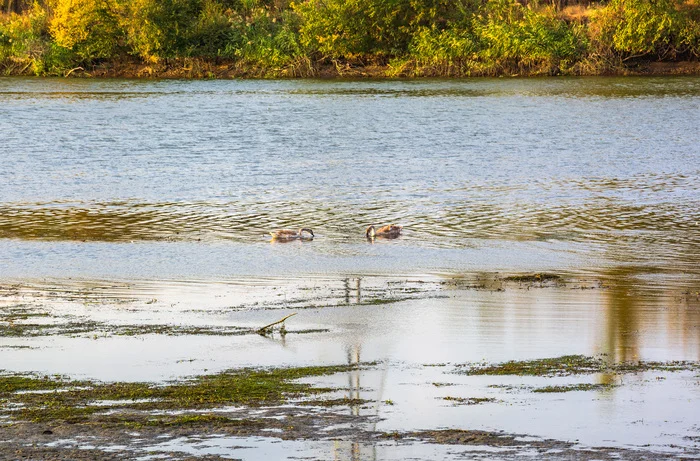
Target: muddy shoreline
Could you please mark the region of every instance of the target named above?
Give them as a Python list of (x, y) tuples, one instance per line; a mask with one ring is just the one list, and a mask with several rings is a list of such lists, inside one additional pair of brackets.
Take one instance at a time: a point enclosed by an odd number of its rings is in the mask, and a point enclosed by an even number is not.
[[(537, 440), (525, 435), (463, 430), (442, 430), (405, 433), (373, 433), (351, 428), (344, 434), (339, 431), (325, 431), (323, 437), (318, 437), (319, 432), (330, 426), (357, 422), (357, 418), (335, 415), (311, 418), (288, 410), (282, 413), (270, 412), (270, 417), (289, 418), (295, 426), (295, 431), (285, 431), (272, 437), (268, 433), (277, 427), (269, 427), (263, 430), (250, 430), (245, 428), (205, 425), (182, 428), (123, 430), (106, 427), (55, 427), (26, 423), (3, 427), (3, 439), (0, 443), (0, 459), (50, 459), (63, 460), (104, 459), (108, 460), (129, 459), (150, 455), (176, 460), (201, 460), (238, 459), (227, 456), (211, 455), (193, 456), (183, 451), (158, 449), (157, 446), (185, 438), (201, 442), (210, 438), (241, 437), (241, 448), (245, 448), (245, 439), (250, 437), (274, 439), (301, 441), (320, 441), (358, 445), (380, 444), (387, 448), (418, 444), (432, 444), (444, 447), (454, 446), (469, 447), (470, 456), (489, 459), (496, 449), (500, 459), (509, 460), (535, 456), (539, 459), (598, 460), (665, 460), (678, 459), (678, 453), (645, 452), (608, 447), (583, 447), (571, 442), (545, 439)], [(687, 451), (684, 456), (697, 456), (700, 451)], [(109, 447), (108, 451), (102, 450), (93, 446)]]
[[(651, 450), (584, 446), (575, 441), (549, 439), (522, 434), (466, 429), (439, 429), (385, 432), (374, 429), (381, 417), (358, 414), (359, 408), (369, 409), (380, 403), (363, 401), (324, 400), (314, 396), (310, 401), (287, 395), (275, 405), (273, 400), (264, 403), (254, 397), (246, 404), (212, 408), (191, 400), (184, 400), (167, 410), (137, 410), (139, 400), (149, 405), (143, 395), (131, 394), (131, 401), (112, 400), (95, 413), (87, 414), (83, 404), (100, 395), (99, 388), (114, 389), (115, 383), (108, 384), (66, 381), (56, 378), (3, 375), (0, 380), (3, 385), (1, 418), (0, 459), (26, 458), (77, 459), (127, 459), (156, 453), (169, 459), (230, 459), (230, 456), (188, 456), (187, 450), (165, 449), (161, 445), (172, 443), (183, 445), (222, 438), (240, 439), (243, 447), (250, 438), (304, 442), (326, 442), (392, 446), (419, 444), (469, 447), (469, 454), (488, 457), (496, 449), (501, 459), (516, 459), (536, 453), (538, 459), (634, 459), (665, 460), (700, 455), (700, 449), (688, 447), (667, 447), (674, 452), (667, 453)], [(80, 393), (88, 391), (81, 404), (74, 400), (66, 413), (57, 413), (51, 398)], [(358, 370), (357, 366), (343, 367), (324, 370), (267, 370), (280, 376), (310, 373), (333, 373)], [(54, 386), (60, 387), (41, 394), (21, 393), (22, 388)], [(637, 364), (634, 369), (623, 369), (622, 373), (643, 373), (659, 365)], [(678, 371), (700, 370), (699, 363), (671, 364)], [(47, 407), (47, 412), (26, 413), (31, 401)], [(296, 387), (303, 392), (327, 394), (334, 390)], [(19, 378), (26, 379), (8, 392), (7, 383)], [(573, 367), (569, 372), (590, 373), (589, 369)], [(186, 389), (191, 383), (172, 384)], [(365, 364), (358, 367), (371, 368), (378, 364)], [(284, 377), (280, 384), (289, 383)]]
[[(551, 398), (594, 402), (614, 394), (652, 386), (697, 386), (700, 381), (700, 360), (631, 360), (608, 355), (539, 357), (529, 360), (408, 364), (394, 361), (361, 362), (358, 350), (348, 363), (307, 367), (274, 366), (206, 372), (192, 370), (181, 378), (144, 382), (79, 378), (67, 367), (61, 376), (7, 369), (0, 373), (0, 459), (129, 459), (152, 456), (179, 459), (232, 459), (280, 443), (288, 443), (301, 453), (310, 445), (317, 447), (309, 459), (327, 459), (330, 446), (371, 447), (397, 453), (404, 449), (436, 450), (418, 459), (437, 459), (451, 453), (449, 447), (462, 447), (469, 456), (488, 459), (496, 451), (501, 460), (535, 456), (539, 459), (638, 459), (661, 460), (700, 455), (697, 440), (634, 448), (600, 445), (533, 434), (526, 430), (484, 430), (465, 419), (456, 427), (423, 426), (390, 430), (391, 413), (412, 407), (412, 403), (390, 395), (371, 397), (377, 386), (366, 378), (392, 370), (411, 375), (429, 373), (416, 381), (412, 399), (425, 394), (444, 411), (469, 412), (523, 405), (527, 411), (552, 405)], [(365, 279), (360, 293), (360, 282), (280, 283), (277, 289), (227, 286), (233, 293), (216, 305), (197, 295), (192, 305), (176, 307), (178, 292), (156, 298), (151, 291), (135, 289), (136, 283), (80, 282), (4, 283), (0, 288), (0, 349), (5, 354), (41, 353), (62, 354), (53, 341), (90, 341), (97, 345), (122, 338), (135, 340), (161, 338), (174, 344), (198, 338), (239, 338), (244, 344), (260, 337), (269, 344), (303, 344), (307, 339), (325, 344), (338, 332), (338, 326), (305, 328), (293, 316), (285, 328), (261, 333), (252, 325), (293, 312), (344, 316), (343, 312), (382, 311), (410, 312), (416, 304), (438, 305), (469, 293), (487, 296), (534, 296), (533, 300), (557, 293), (603, 294), (616, 291), (609, 281), (544, 273), (478, 275), (447, 279)], [(697, 310), (697, 291), (679, 292), (666, 297), (688, 312)], [(200, 364), (202, 357), (195, 357), (177, 366)], [(254, 314), (253, 320), (234, 324), (229, 317), (245, 319)], [(178, 322), (162, 322), (177, 312)], [(279, 301), (278, 290), (284, 291), (284, 301)]]
[[(613, 447), (589, 447), (572, 440), (558, 440), (504, 432), (463, 429), (434, 429), (386, 432), (375, 429), (381, 417), (359, 414), (359, 408), (370, 409), (380, 402), (337, 400), (324, 400), (323, 396), (338, 390), (295, 385), (290, 377), (309, 374), (340, 373), (374, 368), (377, 363), (319, 369), (279, 369), (256, 372), (276, 376), (280, 380), (270, 384), (288, 389), (289, 394), (280, 394), (270, 399), (268, 394), (246, 395), (244, 406), (232, 396), (229, 406), (215, 407), (192, 398), (168, 403), (157, 411), (158, 400), (142, 386), (141, 393), (129, 391), (130, 400), (115, 400), (114, 389), (128, 384), (76, 382), (60, 378), (4, 375), (0, 376), (0, 395), (2, 399), (0, 453), (2, 459), (28, 458), (75, 459), (127, 459), (156, 453), (169, 459), (230, 459), (230, 456), (189, 456), (186, 449), (166, 449), (162, 446), (173, 442), (177, 446), (217, 439), (234, 438), (244, 446), (250, 438), (304, 442), (325, 442), (393, 446), (420, 444), (469, 447), (469, 454), (488, 457), (496, 449), (501, 459), (515, 459), (536, 454), (539, 459), (634, 459), (665, 460), (700, 455), (700, 448), (668, 446), (674, 452)], [(665, 364), (664, 372), (700, 371), (700, 362), (679, 364)], [(618, 368), (617, 373), (637, 374), (660, 368), (659, 364), (640, 363), (631, 368)], [(185, 393), (198, 386), (195, 381), (170, 384)], [(579, 363), (568, 368), (569, 373), (591, 373), (587, 365)], [(106, 391), (109, 404), (101, 405), (97, 399)], [(30, 405), (44, 406), (46, 411), (31, 411)], [(218, 378), (214, 376), (198, 378), (199, 382)], [(59, 412), (60, 402), (71, 403)], [(218, 393), (214, 388), (208, 388), (211, 397)], [(235, 380), (225, 386), (237, 388)], [(97, 411), (85, 412), (92, 404)], [(241, 371), (231, 371), (229, 376), (236, 376)], [(551, 360), (568, 361), (568, 357)]]

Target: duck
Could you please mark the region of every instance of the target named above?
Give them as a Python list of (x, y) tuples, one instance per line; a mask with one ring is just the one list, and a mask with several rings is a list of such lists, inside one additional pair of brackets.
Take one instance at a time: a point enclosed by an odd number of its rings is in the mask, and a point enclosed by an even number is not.
[(308, 228), (302, 228), (298, 231), (286, 229), (271, 231), (270, 234), (274, 240), (287, 240), (302, 239), (306, 239), (310, 240), (314, 238), (314, 234), (312, 229)]
[(394, 224), (390, 224), (376, 229), (374, 225), (370, 225), (366, 230), (366, 237), (371, 239), (375, 237), (390, 238), (395, 238), (399, 236), (403, 227)]

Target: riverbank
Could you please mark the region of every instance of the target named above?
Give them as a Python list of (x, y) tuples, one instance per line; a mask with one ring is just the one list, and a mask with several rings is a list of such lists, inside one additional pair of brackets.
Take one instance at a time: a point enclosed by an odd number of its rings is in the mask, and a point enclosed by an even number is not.
[[(402, 69), (397, 69), (389, 65), (364, 65), (356, 63), (340, 62), (306, 67), (302, 69), (293, 67), (273, 70), (245, 66), (235, 62), (221, 62), (190, 58), (181, 58), (158, 63), (144, 63), (136, 60), (80, 66), (66, 71), (61, 76), (71, 78), (118, 78), (141, 79), (193, 79), (284, 78), (356, 79), (437, 78), (504, 77), (533, 77), (570, 75), (583, 76), (653, 76), (700, 75), (700, 61), (661, 62), (649, 61), (642, 61), (599, 72), (569, 74), (540, 69), (513, 69), (491, 70), (483, 72), (449, 72), (446, 76), (436, 69), (419, 69), (414, 66), (407, 65)], [(33, 76), (34, 72), (30, 68), (17, 66), (5, 75), (10, 76)]]
[(77, 6), (66, 0), (29, 5), (19, 14), (0, 14), (0, 75), (201, 78), (266, 77), (440, 77), (574, 75), (646, 75), (697, 74), (700, 51), (700, 6), (696, 0), (612, 0), (598, 4), (541, 4), (535, 1), (491, 0), (467, 5), (425, 2), (384, 2), (379, 0), (276, 2), (253, 0), (239, 5), (219, 0), (182, 0), (182, 4), (164, 8), (155, 0), (125, 0), (122, 4), (85, 0)]

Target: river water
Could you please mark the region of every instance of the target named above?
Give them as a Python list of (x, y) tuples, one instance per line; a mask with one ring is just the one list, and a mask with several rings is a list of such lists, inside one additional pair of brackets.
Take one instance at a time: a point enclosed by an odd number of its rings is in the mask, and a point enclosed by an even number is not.
[[(454, 374), (459, 364), (542, 358), (573, 354), (602, 356), (611, 361), (700, 361), (700, 77), (671, 78), (590, 78), (355, 81), (197, 81), (0, 79), (0, 310), (25, 306), (49, 312), (54, 318), (128, 325), (261, 326), (296, 311), (288, 327), (316, 332), (279, 340), (255, 336), (73, 335), (1, 338), (2, 370), (53, 373), (107, 380), (164, 380), (244, 366), (283, 366), (378, 361), (379, 367), (356, 375), (328, 378), (330, 387), (351, 381), (346, 396), (372, 400), (383, 431), (452, 428), (500, 430), (603, 446), (698, 454), (698, 372), (572, 378), (556, 381), (615, 384), (612, 389), (551, 395), (527, 393), (528, 387), (543, 385), (542, 378), (481, 378)], [(270, 229), (312, 227), (317, 238), (309, 242), (270, 243)], [(404, 232), (399, 239), (368, 241), (363, 234), (367, 224), (403, 224)], [(544, 271), (560, 275), (565, 284), (504, 283), (503, 276)], [(404, 452), (379, 445), (368, 456), (338, 455), (338, 459), (400, 459)], [(457, 407), (445, 403), (444, 397), (494, 397), (498, 403)], [(221, 440), (205, 450), (241, 458), (237, 440)], [(302, 443), (297, 452), (327, 458), (330, 447)], [(258, 459), (277, 445), (247, 440), (257, 447), (247, 459)], [(200, 454), (185, 441), (177, 446)]]
[[(676, 273), (697, 280), (700, 252), (700, 78), (583, 78), (579, 79), (491, 79), (460, 81), (183, 81), (0, 79), (0, 250), (3, 276), (22, 277), (69, 275), (80, 277), (225, 278), (244, 275), (403, 273), (548, 270), (601, 272), (615, 269), (671, 277)], [(266, 234), (274, 228), (312, 226), (317, 237), (311, 245), (270, 246)], [(404, 224), (406, 234), (399, 240), (369, 246), (363, 237), (367, 224)]]

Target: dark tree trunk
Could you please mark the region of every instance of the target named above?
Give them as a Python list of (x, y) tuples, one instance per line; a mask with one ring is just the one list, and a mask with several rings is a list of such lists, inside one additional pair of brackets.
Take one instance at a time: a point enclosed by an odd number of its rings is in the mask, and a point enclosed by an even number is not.
[(15, 13), (19, 14), (25, 11), (31, 7), (32, 2), (25, 0), (2, 0), (2, 11), (9, 13)]

